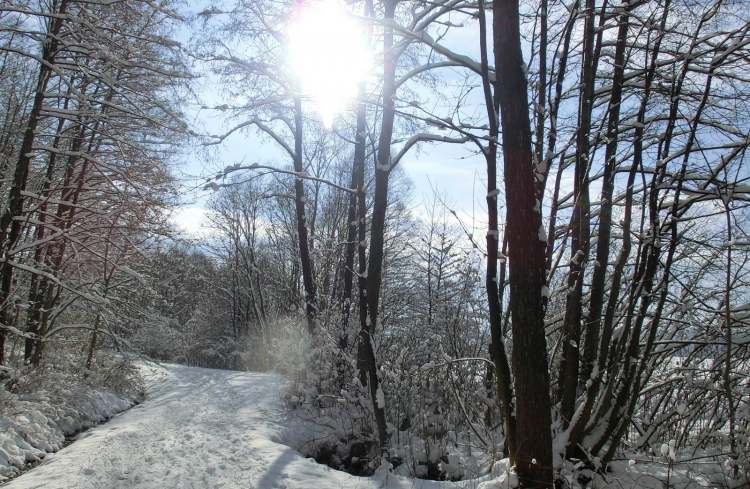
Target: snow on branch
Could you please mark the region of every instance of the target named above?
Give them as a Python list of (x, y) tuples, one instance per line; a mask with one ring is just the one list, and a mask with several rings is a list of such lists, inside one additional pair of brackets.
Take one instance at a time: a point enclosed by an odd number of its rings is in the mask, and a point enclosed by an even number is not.
[[(404, 27), (395, 22), (384, 22), (385, 25), (391, 27), (397, 32), (407, 38), (407, 41), (417, 41), (425, 44), (452, 62), (457, 66), (463, 66), (481, 76), (482, 74), (481, 63), (468, 56), (458, 53), (444, 46), (434, 39), (430, 34), (425, 31), (415, 32)], [(488, 68), (490, 81), (494, 81), (495, 75), (493, 66)]]
[[(232, 173), (239, 171), (252, 170), (268, 170), (275, 173), (290, 175), (298, 179), (314, 181), (329, 185), (339, 190), (353, 194), (357, 193), (357, 189), (348, 188), (326, 179), (312, 176), (304, 172), (298, 172), (291, 170), (282, 169), (268, 165), (254, 163), (250, 165), (232, 165), (227, 167), (216, 175), (215, 179), (221, 179)], [(210, 182), (205, 185), (206, 189), (218, 190), (219, 188), (228, 185), (222, 184), (217, 184), (214, 182)]]
[(213, 139), (213, 141), (203, 143), (204, 146), (208, 146), (221, 144), (225, 139), (234, 133), (246, 127), (255, 126), (260, 130), (269, 136), (283, 149), (293, 158), (295, 157), (295, 152), (283, 138), (278, 133), (265, 123), (256, 118), (254, 118), (243, 122), (233, 127), (223, 134), (219, 135), (210, 135), (209, 137)]
[(408, 152), (412, 148), (417, 144), (421, 142), (426, 142), (430, 141), (435, 142), (442, 142), (458, 144), (464, 143), (470, 140), (469, 136), (453, 137), (427, 133), (419, 133), (410, 137), (392, 160), (389, 171), (393, 169)]

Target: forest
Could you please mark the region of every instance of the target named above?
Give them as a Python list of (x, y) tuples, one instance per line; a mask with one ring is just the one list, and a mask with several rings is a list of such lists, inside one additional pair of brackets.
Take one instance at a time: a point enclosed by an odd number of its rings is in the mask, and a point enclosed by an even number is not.
[[(358, 476), (467, 483), (480, 488), (693, 487), (741, 488), (750, 485), (750, 278), (750, 153), (750, 7), (741, 0), (0, 0), (0, 432), (0, 482), (61, 447), (64, 438), (150, 397), (143, 371), (150, 362), (246, 372), (272, 372), (284, 379), (279, 395), (285, 413), (316, 434), (291, 446), (319, 463)], [(39, 408), (51, 420), (65, 407), (82, 420), (45, 445), (15, 418)], [(458, 182), (431, 186), (427, 194), (425, 180), (413, 178), (415, 160), (437, 176), (471, 164), (480, 169), (470, 196)], [(200, 232), (184, 232), (178, 215), (190, 205), (203, 215)], [(95, 417), (79, 405), (94, 394), (110, 399), (106, 413)], [(640, 471), (650, 476), (619, 480), (613, 475)]]

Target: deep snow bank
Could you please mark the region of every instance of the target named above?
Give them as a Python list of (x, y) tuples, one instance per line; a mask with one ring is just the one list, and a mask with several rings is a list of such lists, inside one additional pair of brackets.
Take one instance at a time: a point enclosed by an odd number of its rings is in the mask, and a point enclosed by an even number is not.
[(51, 453), (59, 450), (64, 446), (67, 437), (99, 424), (133, 405), (138, 397), (137, 391), (115, 393), (110, 389), (98, 386), (92, 381), (100, 379), (85, 380), (81, 377), (56, 371), (46, 371), (42, 377), (33, 373), (4, 370), (4, 381), (0, 386), (0, 481), (16, 476), (28, 464), (41, 460)]

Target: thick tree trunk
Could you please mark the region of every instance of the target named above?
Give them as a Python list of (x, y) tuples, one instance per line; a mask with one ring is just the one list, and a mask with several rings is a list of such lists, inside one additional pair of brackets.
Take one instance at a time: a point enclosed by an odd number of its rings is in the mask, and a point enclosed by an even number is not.
[[(69, 229), (76, 212), (76, 204), (84, 182), (88, 167), (88, 162), (84, 162), (75, 187), (71, 188), (74, 172), (78, 159), (75, 155), (81, 150), (83, 138), (83, 123), (78, 123), (74, 130), (70, 149), (71, 155), (67, 159), (61, 194), (55, 217), (55, 226), (63, 233)], [(48, 314), (53, 305), (55, 286), (48, 277), (39, 277), (35, 287), (30, 293), (34, 293), (34, 299), (30, 306), (28, 314), (28, 331), (36, 336), (27, 340), (25, 351), (26, 361), (30, 361), (34, 365), (38, 365), (42, 359), (43, 341), (43, 335), (45, 334)], [(61, 268), (66, 245), (66, 238), (62, 234), (54, 242), (46, 246), (45, 255), (45, 267), (52, 275), (57, 276)]]
[(510, 302), (513, 338), (513, 368), (515, 377), (518, 439), (516, 466), (522, 487), (553, 488), (553, 479), (549, 377), (545, 335), (542, 290), (545, 285), (545, 235), (541, 219), (541, 209), (536, 196), (528, 108), (527, 83), (521, 49), (519, 26), (518, 0), (504, 0), (493, 3), (493, 32), (496, 73), (496, 93), (500, 102), (507, 218), (508, 252), (510, 263)]
[[(493, 96), (488, 69), (488, 52), (486, 40), (486, 18), (484, 8), (484, 3), (480, 1), (479, 10), (480, 44), (481, 65), (484, 96), (489, 119), (490, 137), (485, 152), (487, 171), (487, 192), (486, 199), (488, 211), (488, 229), (486, 237), (487, 261), (485, 280), (485, 287), (487, 295), (491, 337), (489, 352), (494, 365), (494, 376), (505, 438), (505, 449), (512, 463), (516, 462), (517, 446), (516, 419), (513, 407), (513, 389), (509, 363), (505, 347), (502, 312), (502, 296), (504, 288), (506, 261), (504, 256), (500, 274), (498, 276), (498, 255), (499, 239), (497, 169), (497, 140), (499, 127), (497, 99)], [(507, 245), (507, 232), (504, 241), (503, 252)]]

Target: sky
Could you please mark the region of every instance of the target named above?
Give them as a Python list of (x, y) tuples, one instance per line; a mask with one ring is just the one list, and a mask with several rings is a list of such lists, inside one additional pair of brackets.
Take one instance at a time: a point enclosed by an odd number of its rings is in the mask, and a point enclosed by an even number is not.
[[(438, 193), (443, 201), (460, 215), (465, 224), (471, 226), (471, 220), (480, 226), (486, 214), (484, 207), (486, 181), (484, 161), (473, 146), (441, 143), (425, 143), (408, 153), (399, 165), (414, 186), (409, 204), (413, 214), (419, 216), (426, 214), (434, 193)], [(212, 191), (202, 189), (206, 179), (228, 165), (238, 163), (250, 164), (256, 161), (276, 161), (283, 165), (288, 164), (288, 160), (274, 144), (251, 133), (236, 133), (219, 145), (209, 148), (188, 148), (177, 168), (177, 175), (182, 179), (184, 187), (183, 204), (173, 215), (173, 220), (180, 230), (193, 237), (210, 236), (205, 207)], [(222, 94), (217, 89), (215, 80), (205, 78), (197, 81), (194, 89), (200, 101), (185, 107), (191, 125), (199, 131), (217, 134), (229, 127), (222, 122), (220, 112), (201, 109), (200, 105), (214, 106), (222, 104)], [(478, 26), (474, 23), (466, 23), (464, 27), (455, 28), (440, 42), (456, 51), (478, 58)], [(455, 68), (439, 72), (448, 82), (461, 80), (462, 76)], [(427, 90), (419, 89), (416, 94), (425, 104), (433, 105), (435, 101)], [(206, 5), (191, 3), (192, 14), (202, 10)], [(183, 41), (189, 40), (190, 31), (179, 33)], [(341, 114), (337, 117), (351, 117), (351, 114)]]

